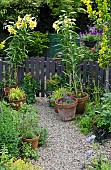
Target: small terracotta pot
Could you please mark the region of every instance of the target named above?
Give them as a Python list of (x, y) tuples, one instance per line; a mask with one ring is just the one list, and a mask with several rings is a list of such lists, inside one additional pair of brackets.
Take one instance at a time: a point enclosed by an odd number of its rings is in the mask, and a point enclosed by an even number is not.
[(21, 102), (22, 104), (26, 103), (26, 96), (25, 98), (18, 100), (13, 100), (9, 102), (16, 104), (13, 106), (12, 106), (14, 110), (19, 110), (21, 107)]
[(27, 139), (28, 138), (23, 138), (21, 139), (25, 142), (29, 142), (27, 143), (31, 142), (33, 144), (31, 145), (32, 149), (36, 150), (34, 149), (38, 148), (38, 142), (40, 138), (40, 134), (37, 134), (39, 135), (35, 138)]
[[(59, 115), (62, 121), (69, 121), (74, 119), (75, 117), (76, 109), (78, 102), (78, 101), (75, 97), (74, 101), (75, 99), (75, 102), (70, 104), (62, 104), (64, 105), (60, 104), (58, 104), (55, 100), (55, 103), (57, 107)], [(58, 99), (61, 100), (63, 100), (63, 98)]]
[(6, 96), (9, 94), (10, 89), (18, 87), (16, 85), (14, 86), (15, 85), (4, 88), (4, 92)]

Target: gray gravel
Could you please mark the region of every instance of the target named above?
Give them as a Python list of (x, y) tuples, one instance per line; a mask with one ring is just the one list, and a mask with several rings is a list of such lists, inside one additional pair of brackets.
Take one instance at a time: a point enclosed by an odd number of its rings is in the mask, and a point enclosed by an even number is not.
[[(84, 168), (83, 167), (84, 163), (87, 152), (87, 150), (91, 149), (91, 146), (86, 145), (86, 139), (87, 137), (80, 133), (79, 129), (76, 124), (75, 126), (72, 121), (64, 122), (60, 120), (58, 113), (55, 113), (53, 109), (49, 107), (47, 102), (47, 98), (45, 98), (39, 97), (34, 105), (37, 109), (39, 112), (40, 124), (47, 129), (48, 133), (47, 143), (45, 146), (38, 148), (37, 152), (38, 152), (40, 156), (38, 161), (37, 162), (40, 166), (44, 167), (44, 170), (77, 170), (86, 169)], [(111, 146), (111, 142), (110, 141), (106, 143), (106, 145), (101, 147), (107, 156), (110, 157), (111, 153), (110, 146)], [(88, 163), (89, 160), (85, 162)]]

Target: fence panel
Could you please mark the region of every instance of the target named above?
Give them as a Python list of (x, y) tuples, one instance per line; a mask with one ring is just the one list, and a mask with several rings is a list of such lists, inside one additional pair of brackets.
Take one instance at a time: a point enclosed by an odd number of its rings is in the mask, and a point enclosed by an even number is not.
[[(20, 85), (20, 81), (24, 78), (24, 74), (27, 73), (29, 73), (39, 81), (41, 86), (41, 95), (42, 97), (46, 94), (45, 93), (47, 86), (46, 81), (51, 78), (50, 77), (56, 73), (59, 75), (65, 70), (65, 65), (59, 61), (54, 61), (56, 60), (47, 57), (47, 58), (37, 56), (36, 58), (32, 57), (29, 59), (27, 59), (24, 65), (18, 69), (18, 82)], [(91, 62), (84, 61), (84, 62), (79, 64), (78, 72), (79, 76), (82, 80), (82, 81), (85, 88), (88, 84), (91, 87), (95, 86), (94, 85), (98, 86), (100, 84), (103, 88), (105, 84), (105, 70), (99, 67), (98, 63), (96, 62), (91, 61)], [(10, 67), (6, 61), (0, 61), (0, 81), (3, 81), (1, 80), (6, 79), (7, 85), (8, 85), (10, 77), (11, 76), (9, 75), (13, 73), (12, 78), (14, 75), (13, 69), (12, 72)], [(111, 83), (111, 67), (110, 70), (109, 79), (110, 85)]]

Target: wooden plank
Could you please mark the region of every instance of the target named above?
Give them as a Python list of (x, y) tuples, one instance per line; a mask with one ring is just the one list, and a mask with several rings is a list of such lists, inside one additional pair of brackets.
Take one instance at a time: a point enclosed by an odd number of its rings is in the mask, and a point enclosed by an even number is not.
[(105, 85), (104, 79), (105, 81), (104, 75), (104, 71), (101, 67), (100, 69), (100, 86), (102, 87), (106, 86)]
[(24, 67), (19, 67), (18, 70), (18, 85), (20, 85), (21, 81), (24, 77)]
[(85, 86), (87, 83), (87, 61), (84, 61), (83, 64), (83, 85)]
[(47, 58), (46, 61), (46, 80), (49, 79), (50, 79), (50, 58)]
[(93, 83), (93, 61), (90, 61), (89, 64), (89, 82), (90, 88), (93, 88), (94, 84)]
[(99, 68), (100, 70), (98, 62), (95, 62), (95, 85), (98, 86), (99, 84), (99, 77), (100, 79), (99, 72)]
[(38, 56), (37, 56), (35, 61), (35, 65), (36, 69), (35, 67), (36, 74), (36, 78), (39, 82), (40, 80), (39, 72), (40, 68), (40, 61)]
[(41, 82), (41, 97), (44, 97), (44, 57), (42, 57), (41, 60), (41, 72), (40, 76)]
[(0, 81), (4, 80), (3, 79), (3, 72), (2, 74), (3, 70), (3, 61), (0, 61)]
[(51, 71), (52, 75), (55, 75), (56, 71), (56, 61), (55, 60), (51, 60), (50, 62), (51, 66)]
[(27, 59), (25, 63), (26, 74), (29, 73), (29, 60)]
[(30, 58), (31, 64), (31, 74), (33, 78), (34, 76), (34, 57), (32, 57)]
[(9, 66), (7, 62), (5, 62), (4, 64), (5, 68), (4, 66), (5, 71), (4, 69), (5, 74), (6, 86), (10, 85), (9, 84), (9, 80), (11, 77), (10, 73), (9, 72)]

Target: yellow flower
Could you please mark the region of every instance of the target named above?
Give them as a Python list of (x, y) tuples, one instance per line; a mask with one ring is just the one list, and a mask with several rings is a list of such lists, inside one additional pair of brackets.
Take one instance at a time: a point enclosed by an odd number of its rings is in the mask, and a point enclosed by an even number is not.
[(5, 46), (5, 41), (4, 41), (0, 43), (0, 50), (2, 50)]
[(16, 34), (16, 30), (11, 26), (8, 26), (8, 30), (10, 34)]
[(29, 23), (29, 27), (33, 29), (33, 28), (37, 26), (37, 24), (36, 20), (34, 21), (30, 20)]
[(23, 20), (30, 21), (30, 17), (31, 15), (26, 14), (23, 19)]
[(18, 16), (18, 21), (20, 22), (22, 19), (21, 20), (20, 16)]
[(21, 26), (21, 22), (19, 21), (18, 20), (15, 24), (18, 30)]
[(108, 31), (108, 26), (106, 24), (104, 27), (105, 31)]
[(59, 26), (55, 21), (53, 24), (53, 29), (54, 27), (55, 31), (58, 31), (59, 30)]
[(26, 27), (27, 29), (27, 23), (24, 21), (21, 22), (21, 27)]

